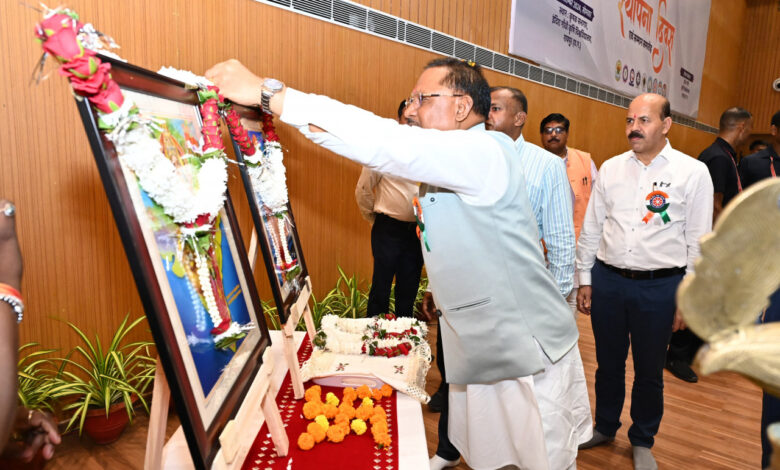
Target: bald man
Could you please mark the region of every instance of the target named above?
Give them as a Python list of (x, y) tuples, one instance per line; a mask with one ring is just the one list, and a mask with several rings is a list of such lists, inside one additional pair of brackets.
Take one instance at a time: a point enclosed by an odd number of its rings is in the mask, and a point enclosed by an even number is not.
[(700, 253), (699, 238), (712, 230), (713, 185), (705, 164), (672, 148), (666, 137), (672, 124), (669, 101), (660, 95), (644, 94), (634, 99), (628, 109), (625, 131), (631, 150), (607, 160), (602, 166), (588, 206), (578, 246), (576, 263), (580, 284), (577, 300), (580, 311), (591, 316), (598, 366), (595, 379), (596, 407), (593, 438), (579, 447), (585, 449), (612, 441), (618, 429), (625, 396), (625, 362), (631, 345), (635, 373), (630, 413), (632, 421), (628, 436), (633, 448), (634, 469), (658, 469), (651, 450), (663, 413), (663, 373), (666, 351), (672, 331), (685, 327), (675, 305), (675, 292), (684, 275), (693, 271), (694, 261)]

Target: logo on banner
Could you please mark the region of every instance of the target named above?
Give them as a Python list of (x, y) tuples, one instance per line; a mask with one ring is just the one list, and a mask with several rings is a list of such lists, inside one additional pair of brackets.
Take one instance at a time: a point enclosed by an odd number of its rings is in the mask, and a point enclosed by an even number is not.
[(619, 58), (616, 63), (615, 80), (619, 82), (621, 76), (621, 72), (623, 68), (622, 62)]
[(639, 71), (637, 69), (636, 76), (636, 86), (639, 87), (641, 82), (641, 75)]
[[(626, 82), (628, 79), (629, 74), (628, 71), (628, 67), (626, 64), (623, 69), (623, 82)], [(633, 69), (631, 69), (631, 73), (633, 77)]]

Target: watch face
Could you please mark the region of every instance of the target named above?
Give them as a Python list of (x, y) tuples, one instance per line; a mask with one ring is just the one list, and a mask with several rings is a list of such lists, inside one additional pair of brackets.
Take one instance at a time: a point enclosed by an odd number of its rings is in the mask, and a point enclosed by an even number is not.
[(281, 90), (284, 86), (282, 82), (276, 79), (271, 78), (267, 78), (263, 83), (263, 86), (269, 90), (275, 93)]

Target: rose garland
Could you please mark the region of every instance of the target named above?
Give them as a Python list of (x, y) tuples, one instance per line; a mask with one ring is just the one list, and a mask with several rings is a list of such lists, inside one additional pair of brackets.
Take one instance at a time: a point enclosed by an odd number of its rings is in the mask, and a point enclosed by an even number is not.
[[(219, 130), (219, 110), (220, 96), (214, 86), (198, 92), (203, 123), (202, 130), (203, 140), (199, 147), (180, 157), (182, 164), (178, 169), (164, 154), (158, 139), (162, 133), (160, 122), (140, 116), (138, 109), (130, 99), (126, 99), (118, 85), (111, 77), (110, 64), (102, 61), (95, 52), (83, 44), (96, 44), (94, 29), (79, 22), (78, 14), (70, 10), (48, 10), (36, 29), (36, 35), (45, 53), (54, 57), (61, 63), (59, 73), (68, 78), (75, 93), (87, 99), (97, 111), (99, 126), (115, 146), (120, 161), (133, 171), (143, 189), (179, 227), (182, 240), (194, 253), (198, 279), (206, 307), (214, 326), (212, 330), (217, 348), (228, 347), (246, 334), (243, 327), (230, 321), (230, 313), (224, 301), (217, 302), (216, 291), (224, 299), (218, 274), (212, 262), (214, 256), (213, 239), (215, 219), (224, 205), (227, 180), (226, 157)], [(242, 129), (230, 129), (238, 134), (240, 140)]]
[(394, 357), (400, 355), (407, 355), (417, 346), (424, 342), (424, 338), (427, 334), (427, 326), (412, 318), (397, 318), (393, 315), (389, 314), (385, 316), (367, 319), (349, 319), (341, 318), (336, 315), (326, 315), (322, 318), (320, 327), (314, 340), (314, 345), (321, 349), (340, 354), (364, 354), (376, 356)]

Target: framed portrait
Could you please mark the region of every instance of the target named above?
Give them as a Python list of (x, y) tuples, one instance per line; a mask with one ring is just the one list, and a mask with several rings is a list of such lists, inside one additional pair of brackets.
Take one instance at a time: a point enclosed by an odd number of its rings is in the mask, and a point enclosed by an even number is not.
[[(227, 422), (236, 414), (244, 396), (261, 364), (263, 351), (270, 345), (270, 338), (229, 193), (221, 210), (204, 235), (194, 238), (186, 233), (186, 226), (177, 224), (141, 186), (138, 177), (118, 156), (113, 144), (100, 129), (98, 118), (86, 100), (79, 100), (78, 107), (148, 320), (183, 429), (196, 468), (209, 468), (219, 448), (219, 436)], [(155, 121), (161, 152), (175, 167), (175, 177), (188, 184), (198, 181), (189, 149), (199, 145), (203, 123), (199, 110), (197, 93), (180, 82), (141, 68), (101, 56), (112, 67), (111, 72), (126, 98), (134, 102), (141, 116)]]
[[(249, 203), (256, 231), (280, 320), (283, 325), (289, 316), (290, 310), (305, 284), (308, 273), (291, 205), (288, 201), (280, 210), (273, 211), (264, 199), (261, 191), (258, 187), (258, 180), (264, 180), (263, 172), (284, 172), (283, 168), (270, 169), (266, 165), (274, 165), (273, 161), (262, 162), (254, 168), (247, 164), (247, 158), (234, 138), (233, 147), (240, 165), (240, 171)], [(259, 144), (259, 152), (264, 154), (267, 144), (262, 127), (263, 116), (262, 111), (256, 108), (250, 108), (233, 104), (240, 118), (240, 122), (248, 132), (250, 140)], [(274, 163), (278, 166), (282, 165), (280, 161)]]

